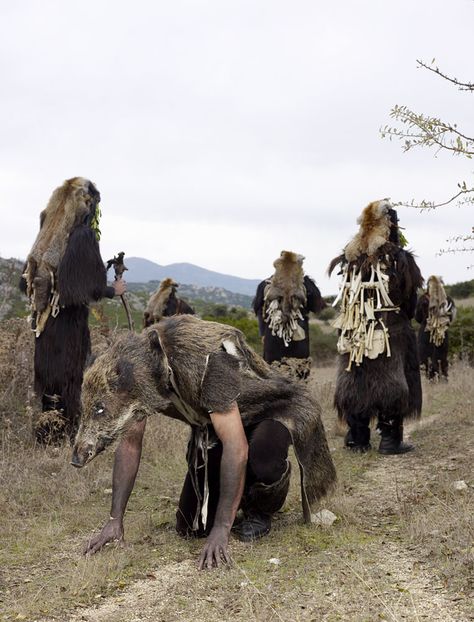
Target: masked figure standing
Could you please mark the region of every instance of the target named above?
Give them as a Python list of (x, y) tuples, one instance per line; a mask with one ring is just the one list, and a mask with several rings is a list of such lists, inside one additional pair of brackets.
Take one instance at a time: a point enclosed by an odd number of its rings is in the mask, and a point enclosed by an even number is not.
[(194, 310), (187, 302), (176, 295), (176, 290), (180, 285), (171, 278), (164, 278), (161, 282), (159, 287), (150, 297), (144, 312), (143, 323), (144, 328), (148, 327), (166, 317), (174, 315), (189, 314), (194, 315)]
[(34, 425), (36, 438), (40, 443), (56, 442), (65, 436), (73, 439), (77, 429), (80, 412), (80, 392), (86, 359), (90, 352), (90, 337), (88, 325), (89, 303), (124, 293), (125, 285), (123, 281), (116, 281), (113, 287), (107, 287), (105, 268), (100, 254), (98, 240), (100, 236), (98, 225), (100, 213), (99, 207), (100, 195), (93, 183), (81, 177), (76, 177), (68, 180), (54, 191), (45, 210), (40, 214), (40, 230), (26, 261), (20, 287), (30, 300), (30, 324), (35, 334), (34, 377), (35, 393), (42, 398), (42, 412)]
[(442, 377), (447, 381), (448, 375), (448, 351), (449, 347), (448, 330), (456, 315), (456, 308), (453, 299), (446, 294), (441, 277), (431, 275), (428, 280), (426, 292), (420, 296), (416, 308), (415, 319), (420, 325), (418, 336), (418, 346), (421, 365), (425, 367), (426, 377), (432, 380)]
[(303, 264), (304, 256), (288, 251), (283, 251), (274, 263), (275, 271), (273, 275), (259, 284), (253, 304), (253, 308), (258, 320), (260, 334), (263, 340), (263, 357), (266, 362), (290, 369), (297, 378), (305, 379), (309, 376), (311, 364), (309, 334), (309, 312), (320, 312), (326, 305), (314, 281), (304, 273)]
[(415, 335), (410, 323), (415, 311), (418, 289), (422, 284), (422, 277), (412, 253), (403, 249), (397, 215), (388, 198), (368, 204), (358, 221), (360, 229), (341, 254), (330, 263), (329, 274), (339, 265), (342, 282), (335, 304), (341, 303), (340, 314), (333, 323), (339, 330), (338, 350), (339, 355), (335, 400), (339, 418), (348, 424), (349, 430), (345, 440), (345, 446), (356, 452), (364, 452), (370, 449), (370, 421), (375, 418), (381, 434), (379, 452), (383, 454), (400, 454), (412, 450), (413, 446), (403, 441), (403, 422), (408, 416), (420, 416), (422, 401), (421, 385)]

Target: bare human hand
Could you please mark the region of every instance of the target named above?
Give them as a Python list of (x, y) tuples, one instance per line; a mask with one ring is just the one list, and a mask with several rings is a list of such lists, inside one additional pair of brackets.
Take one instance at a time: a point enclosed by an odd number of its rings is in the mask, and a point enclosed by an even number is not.
[(215, 527), (211, 530), (199, 559), (198, 566), (199, 570), (210, 569), (214, 567), (219, 567), (220, 563), (231, 564), (231, 559), (227, 549), (229, 536), (227, 529), (222, 527)]
[(86, 543), (83, 549), (83, 555), (94, 554), (100, 550), (104, 546), (108, 543), (116, 541), (123, 542), (124, 533), (122, 520), (117, 518), (115, 519), (111, 518), (104, 526), (99, 534), (89, 539)]
[(126, 282), (121, 278), (115, 281), (114, 281), (112, 285), (114, 289), (115, 295), (116, 296), (120, 296), (122, 295), (127, 291)]

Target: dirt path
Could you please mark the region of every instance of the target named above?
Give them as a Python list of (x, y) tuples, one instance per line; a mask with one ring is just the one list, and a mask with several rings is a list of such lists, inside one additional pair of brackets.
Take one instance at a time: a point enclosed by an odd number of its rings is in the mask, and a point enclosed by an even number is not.
[[(428, 414), (422, 421), (407, 428), (417, 444), (417, 451), (406, 456), (383, 457), (373, 452), (366, 456), (353, 456), (340, 449), (341, 442), (329, 429), (329, 437), (339, 469), (339, 491), (326, 505), (340, 517), (335, 526), (325, 530), (295, 524), (295, 508), (280, 517), (271, 536), (267, 540), (249, 547), (238, 543), (231, 545), (236, 565), (231, 570), (199, 574), (190, 560), (167, 564), (147, 570), (145, 578), (135, 582), (119, 594), (102, 599), (98, 605), (81, 609), (66, 619), (76, 622), (118, 622), (250, 620), (294, 620), (370, 622), (377, 620), (426, 620), (440, 622), (474, 620), (468, 575), (458, 576), (462, 565), (466, 574), (474, 569), (474, 548), (466, 549), (466, 528), (472, 530), (473, 490), (472, 466), (474, 462), (472, 402), (465, 399), (461, 407), (455, 398), (468, 384), (450, 387), (450, 400), (443, 387), (427, 388), (431, 392), (427, 407)], [(465, 492), (455, 493), (452, 485), (455, 480), (466, 480), (469, 486)], [(447, 410), (453, 424), (446, 429)], [(327, 381), (323, 372), (319, 382)]]

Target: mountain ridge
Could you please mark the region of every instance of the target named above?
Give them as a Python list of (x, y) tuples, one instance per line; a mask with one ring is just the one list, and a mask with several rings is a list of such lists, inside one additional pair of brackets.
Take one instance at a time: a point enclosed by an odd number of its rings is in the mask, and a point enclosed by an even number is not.
[(162, 265), (147, 259), (139, 257), (125, 257), (125, 263), (128, 269), (125, 279), (131, 283), (146, 283), (150, 281), (160, 281), (167, 277), (172, 278), (180, 283), (202, 287), (211, 287), (222, 288), (228, 291), (253, 297), (261, 279), (247, 279), (206, 269), (191, 263), (183, 262)]

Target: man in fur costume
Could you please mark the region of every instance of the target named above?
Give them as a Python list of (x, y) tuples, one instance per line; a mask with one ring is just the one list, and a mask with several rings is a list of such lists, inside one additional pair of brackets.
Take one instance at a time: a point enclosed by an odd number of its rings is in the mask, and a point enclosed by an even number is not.
[(183, 300), (176, 296), (176, 291), (179, 286), (172, 278), (164, 278), (161, 282), (159, 287), (151, 296), (148, 302), (147, 307), (144, 313), (144, 326), (145, 328), (159, 321), (164, 317), (168, 317), (173, 315), (186, 314), (195, 314), (194, 310)]
[(115, 454), (111, 516), (99, 534), (88, 542), (86, 552), (95, 552), (108, 542), (123, 539), (123, 517), (139, 465), (142, 440), (147, 416), (159, 412), (182, 421), (190, 426), (191, 434), (187, 452), (188, 471), (179, 501), (176, 527), (179, 534), (189, 537), (208, 537), (198, 564), (201, 568), (208, 568), (228, 560), (228, 539), (239, 505), (243, 512), (243, 519), (234, 525), (235, 534), (244, 542), (258, 538), (270, 532), (272, 515), (283, 505), (288, 491), (290, 476), (288, 448), (292, 442), (300, 470), (302, 504), (305, 521), (310, 521), (312, 504), (329, 490), (335, 480), (335, 472), (320, 416), (320, 406), (304, 387), (285, 378), (268, 366), (247, 344), (242, 333), (233, 327), (200, 320), (188, 314), (164, 319), (138, 335), (129, 333), (120, 337), (106, 353), (97, 358), (85, 374), (82, 397), (83, 415), (73, 451), (72, 465), (82, 467), (116, 439), (122, 439)]
[(273, 275), (259, 284), (253, 304), (253, 308), (259, 322), (259, 332), (263, 339), (263, 357), (266, 362), (280, 366), (283, 372), (289, 367), (299, 379), (306, 379), (309, 375), (311, 364), (309, 341), (309, 329), (308, 316), (310, 311), (318, 312), (326, 306), (314, 281), (309, 276), (304, 275), (303, 264), (304, 256), (288, 251), (283, 251), (274, 263), (275, 271)]
[(453, 299), (446, 295), (442, 278), (432, 275), (428, 279), (426, 292), (420, 296), (417, 305), (415, 316), (416, 321), (421, 325), (418, 334), (418, 343), (420, 362), (424, 366), (427, 378), (433, 380), (442, 377), (447, 381), (448, 375), (448, 350), (449, 346), (448, 335), (448, 328), (455, 318), (456, 314), (456, 309)]
[(406, 417), (420, 415), (422, 402), (421, 385), (415, 335), (410, 323), (415, 311), (418, 289), (422, 283), (422, 277), (412, 253), (402, 248), (397, 214), (387, 199), (368, 204), (358, 221), (360, 228), (358, 233), (346, 246), (343, 253), (331, 262), (329, 273), (339, 264), (342, 281), (340, 292), (335, 304), (341, 301), (341, 312), (333, 323), (339, 330), (338, 350), (340, 354), (339, 359), (335, 398), (338, 416), (348, 424), (349, 430), (344, 443), (352, 451), (365, 452), (370, 448), (370, 420), (376, 418), (381, 435), (379, 452), (383, 454), (400, 454), (412, 450), (413, 446), (403, 441), (403, 422)]
[(77, 429), (80, 410), (80, 392), (85, 362), (90, 350), (90, 337), (88, 325), (88, 304), (105, 296), (110, 297), (124, 293), (125, 285), (123, 281), (116, 281), (113, 287), (107, 287), (105, 268), (100, 255), (98, 240), (100, 233), (98, 228), (100, 195), (93, 183), (81, 177), (76, 177), (68, 180), (54, 191), (47, 206), (40, 214), (40, 230), (26, 261), (20, 287), (29, 298), (31, 311), (30, 322), (36, 337), (34, 363), (35, 372), (34, 383), (35, 391), (42, 400), (42, 414), (35, 423), (35, 434), (38, 442), (55, 442), (65, 436), (73, 440)]

